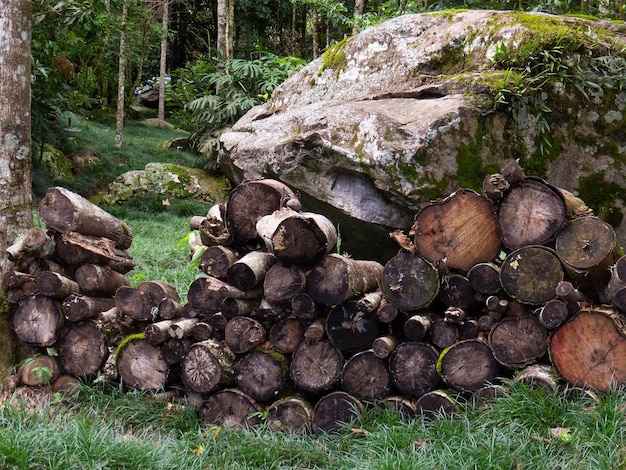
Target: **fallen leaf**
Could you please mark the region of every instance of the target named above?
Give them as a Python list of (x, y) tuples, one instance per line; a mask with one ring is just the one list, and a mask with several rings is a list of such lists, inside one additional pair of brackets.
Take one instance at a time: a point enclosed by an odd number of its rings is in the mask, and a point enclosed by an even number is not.
[(162, 201), (162, 205), (165, 206), (170, 206), (170, 203), (168, 199), (166, 199)]

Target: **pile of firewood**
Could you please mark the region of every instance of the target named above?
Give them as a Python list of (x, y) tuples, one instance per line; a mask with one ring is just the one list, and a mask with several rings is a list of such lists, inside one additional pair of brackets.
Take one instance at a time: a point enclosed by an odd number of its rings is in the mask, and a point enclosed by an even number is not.
[[(51, 370), (53, 388), (80, 379), (112, 381), (145, 391), (173, 390), (195, 403), (204, 422), (230, 426), (247, 426), (257, 424), (265, 413), (272, 429), (330, 431), (365, 409), (363, 403), (382, 403), (411, 414), (454, 411), (457, 397), (480, 396), (488, 385), (509, 377), (554, 391), (557, 381), (603, 391), (626, 383), (626, 338), (622, 332), (620, 312), (626, 309), (626, 261), (614, 231), (574, 195), (537, 178), (528, 177), (512, 160), (499, 173), (485, 177), (482, 194), (463, 189), (421, 208), (410, 231), (389, 234), (399, 243), (398, 254), (384, 264), (337, 253), (337, 230), (324, 215), (302, 211), (298, 197), (287, 185), (268, 179), (245, 182), (233, 189), (227, 201), (190, 221), (201, 241), (199, 275), (187, 292), (186, 304), (166, 281), (146, 281), (132, 288), (126, 275), (135, 265), (127, 251), (133, 238), (127, 225), (83, 198), (62, 188), (51, 188), (38, 209), (48, 231), (32, 227), (6, 254), (12, 267), (3, 271), (3, 283), (14, 304), (13, 327), (20, 340), (42, 352), (23, 368), (22, 379), (31, 385), (41, 381), (41, 366)], [(58, 356), (44, 353), (53, 347)]]

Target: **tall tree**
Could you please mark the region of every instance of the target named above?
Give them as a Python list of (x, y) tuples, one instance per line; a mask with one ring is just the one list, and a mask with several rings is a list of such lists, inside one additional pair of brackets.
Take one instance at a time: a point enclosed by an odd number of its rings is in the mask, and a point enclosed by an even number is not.
[(126, 34), (128, 14), (128, 0), (123, 0), (120, 30), (119, 59), (118, 76), (118, 88), (117, 107), (116, 124), (115, 147), (119, 149), (122, 145), (124, 118), (125, 120), (125, 97), (126, 65)]
[(159, 85), (158, 114), (158, 123), (160, 127), (165, 127), (165, 97), (166, 81), (167, 59), (168, 34), (169, 24), (169, 6), (170, 0), (162, 0), (162, 32), (161, 45)]
[[(3, 256), (3, 272), (7, 265), (7, 261), (4, 255), (6, 249), (24, 230), (32, 225), (32, 203), (31, 186), (32, 172), (31, 149), (31, 114), (30, 110), (32, 5), (31, 0), (3, 0), (0, 4), (0, 227), (0, 252)], [(0, 300), (0, 333), (3, 339), (0, 343), (0, 374), (5, 375), (15, 363), (19, 343), (11, 331), (8, 309), (5, 300)]]
[(235, 0), (218, 0), (217, 5), (217, 50), (228, 60), (233, 58), (234, 50), (234, 16)]

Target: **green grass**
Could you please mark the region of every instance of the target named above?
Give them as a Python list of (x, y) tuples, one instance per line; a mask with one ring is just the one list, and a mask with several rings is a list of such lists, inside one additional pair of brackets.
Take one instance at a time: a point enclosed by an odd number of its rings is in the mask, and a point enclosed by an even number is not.
[(391, 411), (374, 407), (339, 435), (295, 435), (270, 431), (263, 426), (238, 432), (208, 426), (199, 422), (193, 407), (143, 396), (137, 392), (126, 393), (103, 387), (82, 387), (75, 398), (57, 402), (45, 410), (16, 405), (0, 407), (0, 467), (8, 469), (40, 468), (93, 469), (347, 469), (612, 469), (625, 468), (624, 390), (601, 395), (598, 402), (585, 395), (565, 398), (560, 395), (548, 395), (519, 384), (513, 387), (510, 394), (497, 399), (486, 409), (479, 409), (466, 402), (458, 416), (431, 420), (403, 418)]

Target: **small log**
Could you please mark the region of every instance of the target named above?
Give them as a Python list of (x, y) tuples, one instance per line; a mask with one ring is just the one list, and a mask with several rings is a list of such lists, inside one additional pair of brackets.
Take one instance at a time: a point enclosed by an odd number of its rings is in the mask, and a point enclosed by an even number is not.
[(131, 285), (127, 276), (116, 271), (106, 266), (102, 266), (91, 264), (86, 264), (81, 266), (76, 270), (75, 277), (81, 292), (90, 295), (97, 296), (114, 295), (116, 291), (119, 287)]
[(262, 402), (266, 402), (277, 399), (283, 390), (287, 387), (289, 379), (288, 373), (289, 369), (287, 359), (281, 354), (275, 351), (255, 349), (238, 358), (235, 367), (235, 384), (240, 390), (257, 401)]
[(290, 373), (295, 386), (304, 391), (309, 392), (320, 392), (328, 389), (338, 382), (343, 366), (343, 357), (337, 348), (328, 341), (322, 339), (314, 343), (304, 343), (294, 352), (290, 368)]
[(373, 313), (377, 311), (381, 305), (383, 300), (383, 296), (381, 291), (376, 291), (367, 293), (357, 300), (357, 308), (361, 311), (365, 313)]
[(180, 318), (183, 316), (183, 307), (180, 302), (170, 297), (166, 297), (161, 300), (158, 304), (157, 309), (157, 314), (160, 319), (164, 320), (168, 320)]
[(507, 317), (494, 326), (489, 333), (489, 345), (496, 360), (506, 368), (519, 369), (538, 361), (547, 351), (547, 341), (548, 335), (546, 330), (535, 316), (528, 315), (515, 318)]
[(35, 276), (35, 281), (38, 290), (41, 294), (58, 299), (63, 299), (73, 294), (79, 293), (79, 287), (77, 282), (58, 273), (47, 271), (42, 271)]
[(253, 314), (253, 312), (259, 308), (260, 304), (259, 300), (250, 300), (230, 298), (226, 298), (222, 303), (221, 309), (221, 313), (228, 319), (234, 318), (236, 316), (248, 316)]
[(372, 350), (375, 356), (379, 358), (384, 359), (388, 358), (399, 344), (399, 341), (395, 337), (390, 335), (387, 335), (376, 338), (372, 343)]
[(501, 173), (496, 173), (485, 176), (483, 180), (482, 187), (482, 191), (486, 198), (490, 200), (494, 204), (498, 204), (506, 192), (510, 188), (510, 184)]
[(103, 365), (109, 354), (104, 334), (94, 321), (88, 320), (69, 324), (59, 339), (57, 347), (60, 362), (64, 371), (77, 377), (81, 377), (88, 376), (97, 372)]
[(237, 389), (227, 389), (218, 392), (210, 396), (203, 404), (200, 410), (199, 414), (203, 422), (205, 423), (235, 430), (239, 430), (243, 428), (250, 428), (257, 425), (261, 422), (260, 414), (261, 408), (253, 399)]
[(51, 386), (51, 390), (54, 394), (59, 393), (64, 397), (75, 396), (78, 392), (82, 384), (81, 380), (71, 375), (67, 374), (60, 374), (56, 379)]
[(475, 293), (467, 277), (455, 273), (445, 276), (441, 283), (439, 298), (445, 305), (450, 307), (467, 308), (474, 299)]
[(499, 365), (488, 345), (481, 341), (474, 339), (470, 339), (458, 342), (447, 348), (440, 355), (437, 366), (440, 375), (445, 383), (454, 390), (465, 392), (475, 392), (495, 379), (499, 371)]
[(182, 362), (181, 367), (181, 380), (186, 387), (193, 392), (198, 393), (208, 393), (213, 392), (220, 387), (233, 385), (234, 380), (235, 354), (223, 343), (211, 339), (193, 344), (189, 349)]
[(137, 338), (139, 339), (132, 339), (121, 348), (117, 355), (117, 366), (122, 382), (125, 386), (144, 391), (155, 391), (162, 390), (165, 386), (170, 374), (170, 365), (164, 360), (161, 349), (148, 343), (145, 339)]
[(392, 323), (398, 316), (398, 308), (392, 303), (388, 301), (383, 297), (380, 302), (378, 307), (374, 313), (373, 317), (377, 322), (382, 323)]
[(227, 201), (225, 218), (229, 231), (236, 237), (244, 241), (250, 241), (258, 237), (256, 225), (261, 217), (271, 214), (289, 203), (293, 205), (290, 201), (298, 199), (293, 191), (283, 183), (272, 179), (259, 179), (261, 180), (247, 181), (242, 183), (232, 190)]
[(60, 367), (57, 358), (49, 355), (36, 355), (23, 361), (19, 369), (19, 378), (22, 385), (34, 387), (38, 387), (51, 384), (60, 376)]
[(622, 312), (626, 312), (626, 287), (622, 287), (622, 288), (616, 291), (613, 296), (613, 303), (617, 309), (618, 309)]
[(256, 320), (249, 317), (237, 316), (228, 321), (225, 330), (225, 341), (229, 348), (236, 354), (242, 354), (252, 350), (266, 340), (266, 329)]
[(436, 366), (439, 354), (434, 347), (426, 343), (412, 342), (406, 342), (399, 345), (391, 356), (389, 368), (392, 380), (396, 387), (401, 393), (415, 397), (418, 397), (429, 391), (436, 389), (440, 381)]
[(171, 366), (180, 364), (186, 356), (190, 348), (194, 344), (193, 340), (187, 338), (179, 339), (173, 339), (173, 338), (166, 341), (161, 347), (163, 357), (167, 364), (171, 365)]
[(519, 164), (516, 159), (508, 159), (503, 162), (501, 166), (500, 171), (506, 181), (512, 184), (518, 183), (524, 180), (526, 177), (525, 173), (523, 169)]
[(460, 189), (441, 201), (435, 201), (421, 209), (415, 219), (412, 229), (414, 233), (414, 244), (419, 253), (432, 262), (443, 260), (450, 269), (468, 270), (477, 263), (491, 261), (498, 255), (501, 245), (501, 236), (491, 202), (486, 198), (469, 189)]
[(106, 238), (99, 238), (86, 235), (76, 232), (66, 232), (56, 239), (56, 247), (58, 256), (61, 261), (70, 265), (77, 266), (84, 264), (94, 264), (107, 266), (114, 270), (124, 274), (134, 269), (136, 265), (132, 257), (128, 252), (116, 247), (114, 242)]
[(441, 318), (433, 320), (429, 330), (430, 341), (436, 346), (443, 349), (448, 347), (457, 342), (459, 338), (459, 334), (457, 326), (455, 323), (448, 322)]
[(216, 204), (210, 208), (206, 215), (200, 223), (199, 230), (199, 234), (202, 244), (208, 247), (215, 246), (229, 246), (233, 243), (234, 237), (226, 226), (225, 217), (226, 208), (224, 204)]
[(500, 271), (499, 267), (492, 263), (486, 262), (484, 263), (478, 263), (470, 268), (467, 274), (467, 277), (473, 290), (479, 293), (487, 295), (494, 295), (500, 292), (502, 288), (500, 281)]
[(56, 247), (54, 240), (49, 237), (40, 227), (30, 227), (20, 236), (16, 240), (11, 246), (7, 247), (6, 252), (8, 261), (15, 263), (19, 260), (29, 256), (40, 258), (48, 258), (54, 254)]
[(289, 265), (279, 262), (269, 268), (266, 274), (263, 285), (264, 293), (264, 298), (269, 302), (275, 304), (289, 303), (295, 296), (304, 292), (306, 287), (306, 276), (303, 270), (295, 265)]
[(416, 342), (422, 341), (428, 332), (433, 322), (438, 317), (432, 312), (422, 312), (408, 318), (404, 324), (404, 332), (409, 341)]
[(375, 355), (372, 350), (368, 350), (357, 353), (353, 356), (345, 363), (341, 380), (342, 389), (349, 394), (359, 399), (370, 400), (382, 399), (390, 394), (392, 386), (387, 361)]
[(246, 291), (236, 288), (230, 284), (212, 277), (199, 277), (190, 284), (187, 297), (191, 308), (203, 314), (213, 314), (220, 311), (225, 298), (246, 299), (260, 299), (263, 291), (254, 289)]
[(479, 331), (480, 331), (478, 321), (477, 319), (471, 319), (463, 321), (462, 323), (457, 324), (457, 328), (459, 333), (459, 340), (475, 339), (478, 335)]
[(208, 275), (222, 280), (226, 280), (229, 267), (239, 258), (237, 252), (230, 248), (220, 245), (216, 245), (214, 246), (208, 246), (202, 256), (200, 262), (199, 267), (201, 271)]
[(319, 399), (314, 408), (312, 427), (314, 432), (319, 433), (338, 433), (347, 425), (355, 421), (358, 416), (364, 414), (365, 409), (361, 402), (356, 398), (344, 392), (336, 391), (328, 394)]
[(60, 305), (57, 301), (49, 297), (40, 294), (36, 294), (25, 298), (20, 302), (14, 311), (12, 318), (12, 325), (13, 329), (21, 341), (33, 346), (46, 347), (53, 345), (57, 339), (60, 328), (63, 323), (63, 318)]
[(172, 320), (168, 328), (168, 333), (171, 338), (178, 339), (182, 339), (190, 335), (198, 322), (198, 318), (183, 318), (179, 319)]
[(73, 294), (66, 298), (62, 304), (62, 310), (63, 314), (68, 321), (74, 322), (91, 319), (96, 319), (101, 313), (110, 309), (115, 306), (115, 299), (107, 297), (91, 297), (79, 294)]
[(313, 408), (309, 402), (303, 398), (299, 397), (288, 397), (275, 401), (268, 409), (268, 415), (267, 420), (270, 430), (275, 431), (286, 431), (291, 433), (302, 434), (310, 432), (312, 426)]
[(513, 184), (498, 206), (498, 221), (504, 244), (513, 251), (526, 246), (545, 244), (553, 239), (565, 223), (567, 211), (564, 199), (559, 191), (539, 179), (527, 178)]
[(157, 322), (148, 324), (144, 329), (144, 335), (146, 340), (151, 344), (157, 346), (163, 343), (171, 338), (169, 332), (169, 328), (172, 324), (172, 320), (164, 320)]
[(533, 364), (520, 371), (515, 377), (513, 383), (524, 383), (532, 388), (542, 390), (548, 395), (552, 395), (556, 393), (558, 389), (558, 378), (556, 373), (551, 366), (543, 364)]
[(8, 288), (19, 288), (27, 282), (35, 282), (35, 276), (31, 274), (21, 272), (13, 269), (8, 269), (3, 272), (2, 277), (2, 286)]
[(269, 339), (272, 349), (284, 354), (288, 354), (292, 353), (301, 345), (305, 338), (306, 325), (301, 321), (299, 319), (290, 317), (282, 320), (275, 324), (270, 330), (269, 335)]
[(319, 319), (311, 323), (307, 328), (304, 335), (306, 341), (310, 343), (314, 343), (319, 341), (325, 337), (325, 329), (323, 320)]
[(47, 227), (60, 233), (77, 232), (87, 235), (106, 238), (114, 241), (117, 248), (126, 249), (130, 247), (132, 242), (132, 231), (128, 225), (79, 195), (61, 187), (48, 188), (46, 195), (39, 204), (39, 214)]
[(404, 417), (408, 418), (412, 418), (416, 416), (416, 410), (414, 402), (406, 397), (402, 396), (389, 396), (378, 402), (380, 406), (384, 407)]
[(378, 324), (368, 315), (359, 310), (355, 301), (349, 301), (331, 309), (326, 319), (326, 326), (327, 336), (336, 347), (343, 352), (353, 352), (362, 350), (370, 347), (372, 342), (378, 335)]
[(298, 318), (302, 320), (312, 320), (321, 316), (322, 312), (317, 303), (306, 293), (301, 293), (294, 296), (291, 300), (290, 304), (292, 313)]
[(450, 417), (456, 415), (459, 410), (458, 404), (455, 401), (448, 393), (442, 390), (434, 390), (424, 394), (416, 400), (415, 405), (417, 415), (423, 416), (429, 419), (436, 419), (444, 417)]
[(513, 298), (521, 302), (536, 305), (542, 304), (556, 297), (556, 287), (564, 279), (564, 272), (560, 261), (553, 249), (537, 245), (539, 246), (527, 246), (514, 251), (506, 257), (501, 267), (501, 283), (505, 291)]
[(258, 251), (252, 251), (242, 257), (230, 266), (227, 271), (227, 278), (230, 284), (239, 289), (244, 290), (250, 290), (262, 284), (267, 272), (276, 261), (275, 256), (270, 253)]
[(548, 302), (537, 312), (537, 317), (541, 325), (548, 330), (552, 330), (558, 327), (566, 320), (569, 315), (568, 305), (564, 302), (558, 299), (554, 299)]
[(378, 289), (378, 280), (383, 269), (382, 265), (376, 261), (360, 260), (355, 260), (333, 253), (324, 257), (322, 261), (315, 266), (309, 274), (307, 280), (307, 292), (315, 302), (325, 305), (339, 305), (362, 294)]
[(138, 321), (155, 321), (158, 313), (158, 308), (152, 305), (150, 297), (144, 292), (135, 287), (123, 286), (116, 291), (115, 298), (115, 305), (122, 313)]
[(192, 330), (191, 335), (196, 342), (199, 342), (207, 340), (213, 337), (214, 333), (214, 329), (212, 325), (211, 325), (205, 321), (198, 321)]

